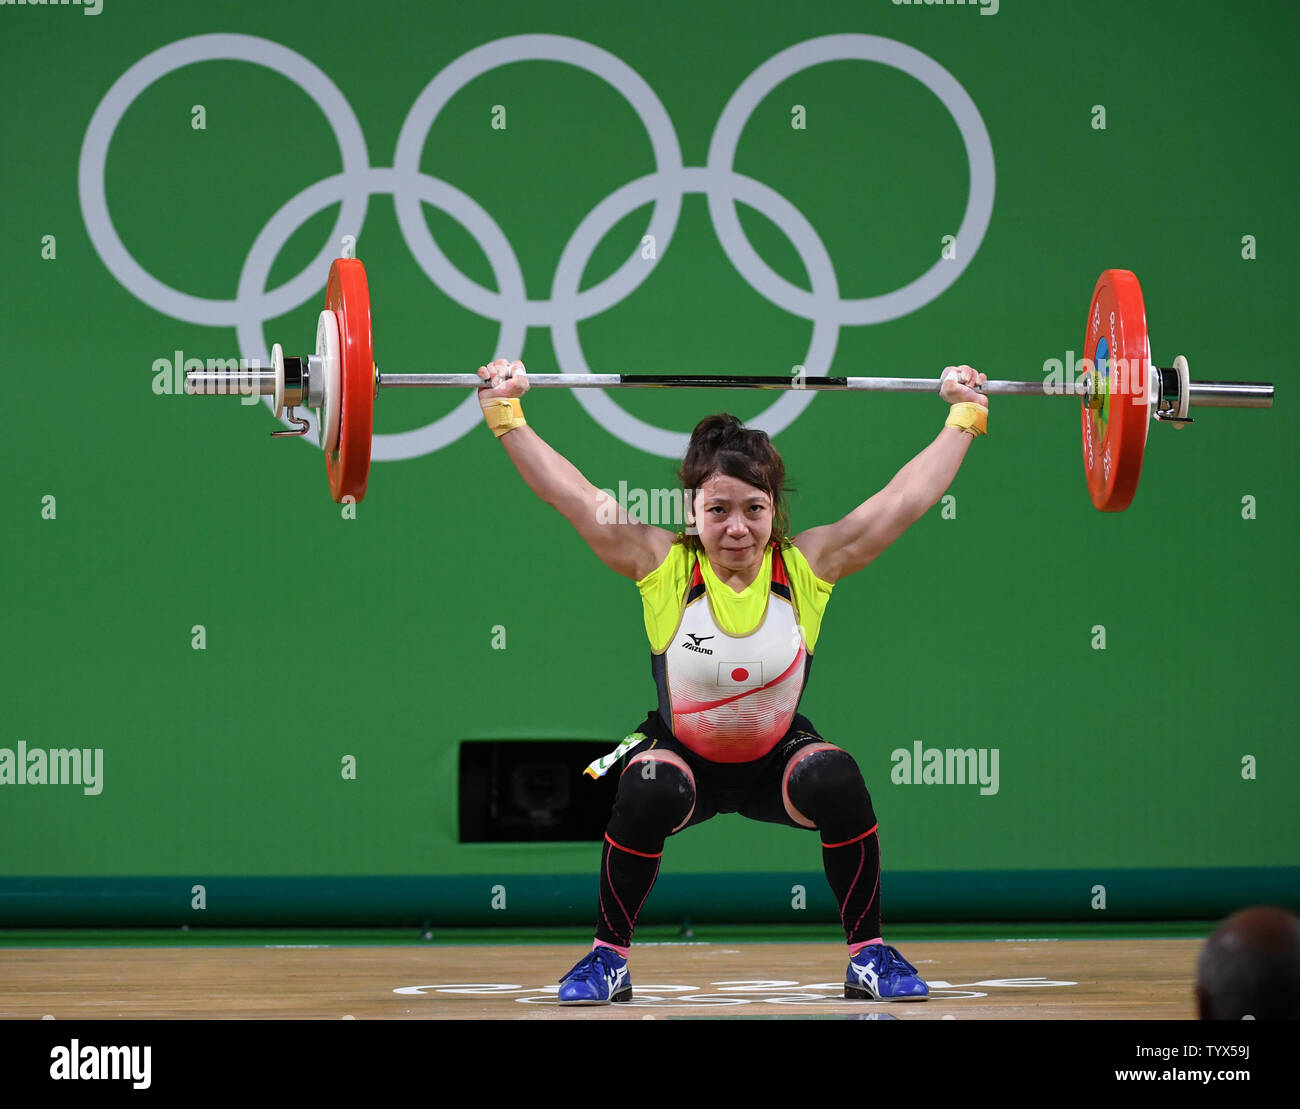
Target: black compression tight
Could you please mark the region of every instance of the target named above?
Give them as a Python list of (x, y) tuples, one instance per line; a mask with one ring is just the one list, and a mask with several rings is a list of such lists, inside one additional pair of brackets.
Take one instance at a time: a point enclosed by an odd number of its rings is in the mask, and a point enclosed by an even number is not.
[[(596, 940), (623, 950), (631, 945), (637, 919), (657, 877), (665, 840), (688, 822), (697, 802), (695, 778), (675, 759), (642, 756), (631, 763), (621, 778), (602, 853)], [(880, 857), (875, 815), (863, 779), (852, 757), (838, 748), (820, 748), (799, 756), (787, 780), (789, 802), (820, 831), (825, 872), (839, 909), (847, 941), (851, 946), (880, 936)]]

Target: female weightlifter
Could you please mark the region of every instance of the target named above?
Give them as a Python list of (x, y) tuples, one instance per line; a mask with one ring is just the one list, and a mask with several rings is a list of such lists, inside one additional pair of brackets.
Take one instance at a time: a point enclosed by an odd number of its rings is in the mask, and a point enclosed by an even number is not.
[[(682, 534), (620, 517), (616, 504), (526, 425), (519, 400), (529, 387), (523, 363), (501, 359), (477, 371), (488, 384), (478, 391), (485, 418), (530, 489), (567, 519), (607, 567), (638, 583), (651, 650), (659, 703), (621, 749), (630, 748), (604, 839), (594, 946), (560, 981), (559, 1001), (568, 1005), (625, 1002), (633, 995), (627, 963), (635, 924), (657, 876), (666, 838), (722, 812), (819, 831), (826, 875), (837, 902), (848, 946), (845, 997), (892, 1001), (926, 1000), (929, 989), (914, 967), (882, 939), (878, 829), (869, 794), (853, 757), (822, 737), (799, 709), (826, 605), (836, 581), (869, 565), (940, 499), (957, 473), (972, 438), (986, 432), (988, 398), (975, 389), (986, 377), (968, 366), (947, 368), (939, 392), (952, 409), (941, 432), (882, 489), (839, 521), (790, 536), (783, 461), (765, 432), (746, 428), (731, 415), (709, 416), (695, 428), (679, 473), (698, 535)], [(602, 773), (612, 756), (589, 769)]]

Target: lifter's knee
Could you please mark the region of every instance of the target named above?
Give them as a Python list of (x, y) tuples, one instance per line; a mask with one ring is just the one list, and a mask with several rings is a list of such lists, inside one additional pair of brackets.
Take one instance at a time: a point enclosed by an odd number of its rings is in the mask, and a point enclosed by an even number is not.
[(876, 824), (870, 797), (856, 762), (847, 752), (828, 744), (797, 752), (792, 758), (785, 774), (784, 799), (787, 811), (798, 824), (820, 829), (829, 842), (860, 834)]
[(661, 845), (663, 839), (685, 826), (693, 812), (696, 795), (694, 778), (685, 761), (672, 752), (647, 752), (634, 758), (621, 776), (610, 825), (610, 834), (617, 840), (620, 833), (636, 846), (636, 842), (658, 841)]

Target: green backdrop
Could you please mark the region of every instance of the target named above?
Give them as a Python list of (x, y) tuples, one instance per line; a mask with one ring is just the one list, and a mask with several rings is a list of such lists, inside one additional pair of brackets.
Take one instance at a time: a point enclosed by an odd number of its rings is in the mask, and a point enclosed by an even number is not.
[[(603, 568), (563, 519), (531, 495), (479, 419), (452, 426), (464, 397), (426, 391), (380, 394), (370, 490), (351, 518), (330, 500), (318, 448), (272, 438), (269, 409), (163, 392), (156, 361), (309, 352), (331, 255), (350, 233), (369, 273), (379, 369), (468, 372), (496, 354), (523, 357), (532, 372), (574, 371), (573, 336), (592, 369), (934, 375), (964, 361), (996, 377), (1039, 378), (1047, 361), (1081, 355), (1089, 294), (1103, 268), (1132, 268), (1143, 282), (1155, 361), (1186, 353), (1195, 379), (1276, 381), (1272, 411), (1194, 410), (1192, 428), (1152, 427), (1139, 494), (1125, 514), (1094, 512), (1083, 482), (1075, 402), (994, 397), (989, 438), (975, 442), (950, 494), (877, 563), (834, 588), (802, 711), (861, 764), (881, 823), (886, 919), (1215, 915), (1255, 900), (1299, 904), (1296, 437), (1288, 425), (1296, 334), (1296, 8), (1276, 3), (1230, 13), (1218, 2), (929, 4), (500, 3), (471, 16), (459, 4), (183, 4), (103, 0), (101, 12), (74, 6), (0, 7), (5, 373), (0, 749), (101, 751), (102, 787), (0, 783), (0, 924), (402, 921), (522, 924), (592, 918), (599, 843), (459, 844), (455, 787), (459, 744), (478, 740), (619, 740), (655, 701), (636, 586)], [(671, 841), (644, 919), (834, 920), (814, 836), (722, 816)], [(819, 395), (775, 435), (792, 479), (795, 529), (837, 519), (878, 489), (937, 433), (945, 412), (937, 397)], [(684, 167), (705, 167), (723, 109), (768, 59), (828, 35), (741, 117), (732, 178), (660, 174), (671, 237), (646, 246), (655, 193), (622, 194), (588, 260), (575, 233), (606, 198), (657, 169), (649, 131), (623, 93), (586, 67), (528, 57), (523, 34), (595, 60), (669, 123)], [(671, 488), (675, 462), (560, 391), (527, 398), (529, 423), (599, 486)], [(712, 410), (760, 421), (773, 393), (619, 392), (616, 403), (642, 423), (681, 435)], [(892, 752), (914, 746), (998, 751), (999, 787), (896, 783)], [(773, 276), (814, 295), (767, 300), (753, 265), (733, 262), (709, 213), (728, 183), (748, 190), (739, 225)], [(269, 250), (269, 287), (299, 286), (269, 302), (246, 270), (274, 215), (296, 195), (347, 168), (354, 184), (317, 187)], [(402, 183), (392, 168), (406, 114), (435, 77), (448, 96)], [(143, 58), (197, 35), (249, 35), (221, 61), (214, 38), (171, 49), (168, 71), (123, 96), (106, 128), (108, 93)], [(458, 279), (416, 254), (393, 202), (395, 188), (421, 217)], [(973, 169), (951, 105), (967, 96), (992, 155)], [(931, 270), (947, 287), (874, 302), (874, 322), (849, 321), (850, 302), (892, 294)], [(556, 284), (566, 250), (584, 289), (610, 292), (586, 315)], [(973, 186), (993, 201), (986, 233), (959, 233)], [(107, 261), (96, 190), (137, 273)], [(319, 99), (354, 127), (349, 167)], [(107, 142), (102, 174), (86, 151)]]

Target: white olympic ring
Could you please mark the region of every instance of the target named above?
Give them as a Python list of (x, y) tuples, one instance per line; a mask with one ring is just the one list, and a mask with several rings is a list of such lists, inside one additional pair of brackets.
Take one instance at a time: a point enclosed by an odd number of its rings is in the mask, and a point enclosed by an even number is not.
[[(654, 202), (648, 229), (661, 259), (670, 244), (686, 193), (704, 193), (719, 242), (738, 273), (765, 299), (814, 325), (803, 367), (813, 377), (829, 372), (841, 327), (887, 321), (920, 309), (953, 284), (978, 252), (991, 218), (996, 183), (992, 145), (978, 109), (959, 82), (932, 58), (900, 42), (866, 34), (827, 35), (794, 45), (764, 62), (732, 93), (713, 131), (705, 167), (685, 167), (672, 121), (654, 91), (636, 71), (608, 51), (572, 37), (541, 34), (510, 36), (474, 48), (446, 66), (418, 95), (401, 127), (391, 168), (371, 166), (363, 134), (347, 99), (325, 73), (301, 55), (264, 37), (210, 33), (172, 42), (134, 63), (107, 91), (88, 123), (77, 172), (80, 201), (89, 237), (109, 271), (142, 302), (174, 318), (198, 324), (236, 327), (242, 357), (268, 360), (264, 323), (320, 295), (321, 278), (344, 232), (359, 237), (371, 194), (392, 194), (400, 228), (416, 261), (431, 281), (459, 305), (501, 324), (494, 357), (518, 355), (528, 326), (549, 326), (562, 372), (588, 373), (577, 324), (622, 302), (648, 277), (655, 263), (634, 250), (615, 272), (589, 289), (579, 289), (585, 268), (608, 230), (638, 207)], [(178, 68), (209, 60), (238, 60), (268, 67), (297, 84), (323, 111), (338, 141), (343, 170), (288, 199), (258, 234), (241, 270), (234, 301), (215, 300), (179, 292), (146, 272), (122, 244), (109, 215), (105, 184), (108, 149), (119, 122), (143, 90)], [(817, 64), (856, 59), (888, 65), (917, 79), (943, 103), (959, 128), (969, 165), (971, 190), (957, 235), (959, 258), (939, 260), (921, 276), (886, 295), (843, 299), (826, 245), (800, 211), (774, 190), (734, 170), (735, 153), (745, 125), (764, 97), (790, 76)], [(615, 190), (582, 219), (561, 254), (548, 299), (528, 299), (518, 256), (494, 219), (466, 193), (418, 169), (423, 149), (439, 112), (466, 83), (495, 68), (528, 59), (568, 63), (602, 78), (625, 97), (647, 130), (656, 170)], [(481, 421), (477, 399), (472, 393), (456, 408), (419, 429), (374, 436), (372, 457), (378, 461), (416, 458), (453, 443)], [(590, 414), (624, 442), (659, 456), (680, 459), (690, 436), (635, 419), (602, 390), (576, 390), (574, 396)], [(737, 200), (759, 211), (791, 240), (810, 278), (809, 292), (776, 275), (751, 246), (736, 215)], [(489, 261), (499, 292), (482, 287), (454, 267), (433, 240), (420, 205), (433, 205), (465, 226)], [(301, 272), (274, 290), (265, 289), (273, 263), (293, 233), (315, 214), (337, 202), (341, 211), (323, 249)], [(774, 436), (792, 423), (816, 394), (788, 391), (747, 423)]]

